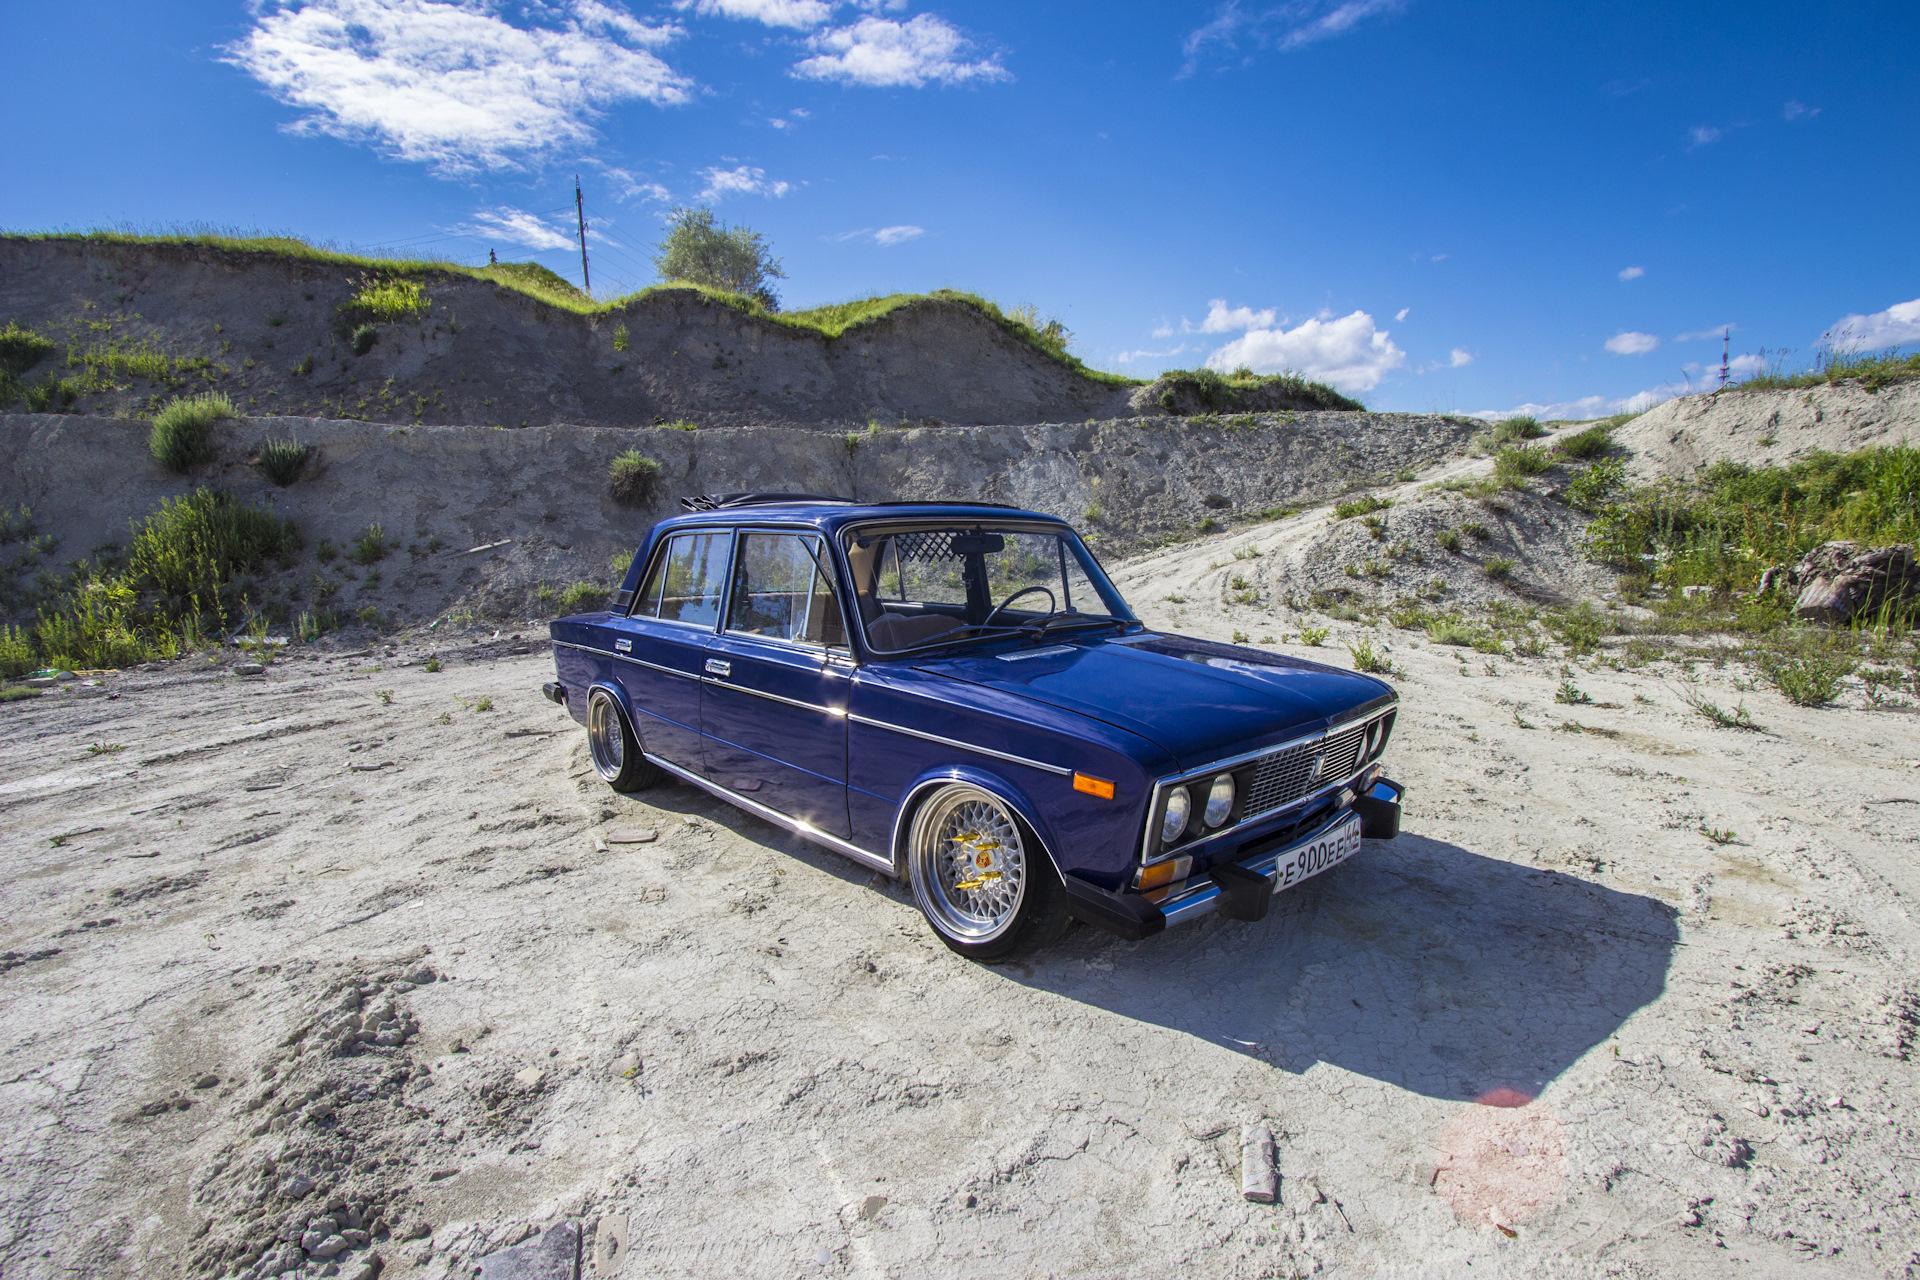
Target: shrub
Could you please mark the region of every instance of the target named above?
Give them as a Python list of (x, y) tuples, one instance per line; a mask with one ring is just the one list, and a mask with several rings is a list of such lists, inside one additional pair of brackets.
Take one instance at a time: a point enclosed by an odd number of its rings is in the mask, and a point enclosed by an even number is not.
[(393, 547), (385, 540), (383, 526), (378, 522), (372, 522), (356, 541), (349, 558), (355, 564), (369, 566), (386, 557)]
[(59, 413), (76, 400), (81, 390), (79, 384), (69, 380), (51, 377), (42, 381), (24, 386), (19, 393), (24, 408), (30, 413)]
[(1181, 406), (1197, 404), (1204, 413), (1225, 413), (1247, 407), (1255, 392), (1269, 407), (1281, 407), (1277, 401), (1293, 408), (1315, 410), (1363, 411), (1364, 404), (1345, 396), (1326, 384), (1306, 380), (1297, 374), (1258, 375), (1243, 366), (1226, 376), (1211, 368), (1203, 367), (1190, 370), (1167, 370), (1158, 379), (1164, 385), (1159, 397), (1162, 408), (1169, 413), (1183, 412)]
[(569, 612), (581, 612), (592, 606), (603, 603), (610, 593), (604, 586), (586, 581), (577, 581), (567, 586), (560, 596), (560, 605)]
[(763, 236), (742, 225), (731, 228), (716, 218), (710, 207), (675, 207), (669, 210), (668, 232), (652, 259), (662, 282), (685, 282), (746, 297), (775, 312), (780, 305), (770, 283), (786, 275)]
[(9, 624), (0, 624), (0, 675), (9, 678), (18, 678), (37, 668), (32, 644), (28, 633)]
[(1443, 529), (1436, 534), (1436, 542), (1445, 550), (1456, 555), (1461, 552), (1462, 540), (1459, 531), (1451, 529)]
[(1362, 640), (1356, 645), (1348, 645), (1356, 670), (1364, 673), (1393, 676), (1400, 674), (1385, 653), (1375, 651), (1370, 640)]
[(1318, 647), (1323, 644), (1330, 634), (1330, 628), (1324, 627), (1304, 626), (1300, 629), (1299, 638), (1301, 643), (1309, 647)]
[(1368, 494), (1352, 500), (1336, 504), (1334, 508), (1334, 519), (1338, 521), (1369, 514), (1392, 507), (1392, 501)]
[(356, 356), (364, 356), (377, 341), (378, 329), (373, 324), (362, 324), (355, 329), (351, 336), (351, 348)]
[(615, 576), (623, 579), (631, 566), (634, 555), (633, 550), (620, 550), (612, 554), (609, 559), (609, 568)]
[(1461, 531), (1478, 541), (1489, 541), (1492, 535), (1483, 524), (1476, 522), (1465, 522), (1460, 527)]
[(1533, 446), (1517, 445), (1500, 449), (1495, 455), (1494, 478), (1501, 487), (1511, 489), (1525, 488), (1527, 478), (1543, 473), (1554, 465), (1555, 459), (1548, 451)]
[(1760, 650), (1753, 659), (1754, 667), (1790, 701), (1803, 706), (1820, 706), (1832, 701), (1844, 679), (1859, 666), (1858, 658), (1837, 643), (1812, 635), (1800, 635), (1781, 642), (1777, 647)]
[(276, 486), (287, 487), (300, 478), (310, 454), (310, 447), (290, 438), (283, 441), (270, 441), (261, 448), (258, 461), (263, 472)]
[(1218, 519), (1212, 516), (1206, 516), (1196, 526), (1196, 532), (1203, 535), (1215, 532), (1224, 527)]
[(1430, 641), (1436, 644), (1464, 647), (1473, 647), (1477, 630), (1462, 620), (1446, 618), (1437, 618), (1428, 623), (1425, 628)]
[(0, 405), (12, 398), (18, 378), (42, 359), (56, 351), (56, 344), (31, 330), (22, 327), (10, 320), (5, 328), (0, 330)]
[(612, 337), (612, 347), (615, 352), (624, 352), (630, 349), (630, 337), (628, 327), (623, 324), (615, 326)]
[(631, 507), (644, 505), (651, 497), (662, 471), (661, 463), (633, 448), (614, 457), (608, 468), (608, 493), (617, 504)]
[(397, 322), (425, 316), (431, 303), (425, 296), (420, 282), (403, 278), (367, 279), (352, 296), (347, 305), (350, 310), (377, 322)]
[(1625, 482), (1625, 462), (1620, 459), (1601, 459), (1587, 468), (1569, 484), (1566, 495), (1569, 504), (1579, 509), (1593, 513), (1601, 511), (1608, 500)]
[(1538, 438), (1546, 434), (1545, 430), (1533, 416), (1522, 415), (1495, 422), (1489, 433), (1491, 440), (1496, 444), (1503, 444), (1522, 440)]
[(1484, 575), (1490, 579), (1497, 581), (1503, 581), (1510, 577), (1516, 563), (1514, 559), (1503, 557), (1490, 557), (1482, 563), (1481, 568)]
[(1607, 420), (1595, 424), (1579, 432), (1561, 439), (1555, 446), (1555, 451), (1569, 458), (1584, 460), (1590, 460), (1600, 457), (1612, 446), (1613, 421)]
[(1101, 522), (1103, 515), (1102, 509), (1098, 504), (1090, 503), (1083, 509), (1083, 521), (1090, 524), (1097, 524)]
[(1555, 702), (1566, 705), (1583, 705), (1592, 703), (1592, 697), (1578, 688), (1570, 678), (1565, 678), (1555, 692)]
[(176, 399), (157, 414), (150, 435), (150, 449), (154, 457), (167, 469), (182, 474), (213, 459), (212, 428), (215, 422), (238, 415), (235, 407), (225, 395), (218, 393), (205, 394)]

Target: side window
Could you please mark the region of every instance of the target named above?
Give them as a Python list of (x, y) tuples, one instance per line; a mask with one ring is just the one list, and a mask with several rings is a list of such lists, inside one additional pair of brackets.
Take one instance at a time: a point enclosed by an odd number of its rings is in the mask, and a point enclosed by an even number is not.
[(725, 534), (699, 533), (671, 537), (663, 555), (657, 560), (632, 610), (632, 615), (710, 626), (718, 620), (729, 540)]
[(742, 536), (727, 627), (729, 631), (826, 647), (846, 645), (842, 615), (826, 567), (830, 565), (822, 539), (811, 536), (749, 532)]

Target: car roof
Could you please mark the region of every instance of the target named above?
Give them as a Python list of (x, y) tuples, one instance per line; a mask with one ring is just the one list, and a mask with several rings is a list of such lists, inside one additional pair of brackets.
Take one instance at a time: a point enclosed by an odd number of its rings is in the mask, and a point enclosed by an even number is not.
[(891, 502), (861, 503), (848, 500), (796, 495), (769, 495), (762, 500), (751, 495), (729, 495), (732, 500), (664, 519), (656, 526), (663, 531), (679, 527), (776, 523), (806, 523), (831, 534), (847, 525), (875, 520), (955, 519), (969, 521), (1035, 521), (1067, 526), (1061, 518), (1000, 504), (977, 502)]

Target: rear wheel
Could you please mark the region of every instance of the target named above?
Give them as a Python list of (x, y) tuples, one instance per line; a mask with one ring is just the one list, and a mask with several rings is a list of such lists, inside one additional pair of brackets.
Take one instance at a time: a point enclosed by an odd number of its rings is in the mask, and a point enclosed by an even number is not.
[(939, 937), (956, 953), (984, 962), (1009, 961), (1051, 944), (1061, 936), (1070, 922), (1064, 885), (1036, 836), (1003, 801), (980, 787), (959, 783), (940, 788), (924, 801), (915, 815), (908, 839), (908, 869), (916, 901)]
[(603, 690), (595, 690), (590, 698), (588, 716), (588, 737), (591, 756), (597, 773), (614, 790), (625, 793), (643, 789), (661, 779), (662, 771), (646, 760), (625, 715), (613, 697)]

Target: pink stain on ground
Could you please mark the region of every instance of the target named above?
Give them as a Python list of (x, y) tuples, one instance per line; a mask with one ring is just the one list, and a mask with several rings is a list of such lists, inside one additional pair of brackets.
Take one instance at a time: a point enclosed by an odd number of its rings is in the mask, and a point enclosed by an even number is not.
[(1464, 1222), (1489, 1225), (1510, 1236), (1512, 1227), (1555, 1203), (1563, 1185), (1567, 1141), (1562, 1120), (1525, 1094), (1503, 1086), (1484, 1095), (1449, 1122), (1438, 1137), (1434, 1187)]

